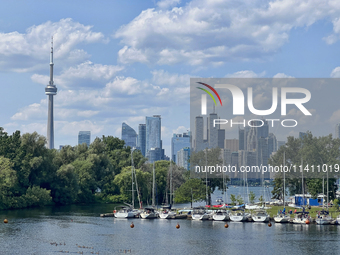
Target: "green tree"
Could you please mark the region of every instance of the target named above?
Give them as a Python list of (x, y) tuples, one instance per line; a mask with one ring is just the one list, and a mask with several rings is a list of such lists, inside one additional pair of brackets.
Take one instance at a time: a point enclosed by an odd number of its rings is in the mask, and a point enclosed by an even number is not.
[(174, 199), (175, 203), (180, 203), (191, 202), (191, 208), (192, 206), (192, 202), (194, 202), (201, 201), (205, 199), (205, 186), (202, 181), (201, 179), (195, 179), (197, 178), (193, 179), (189, 179), (176, 190)]
[(234, 194), (232, 194), (231, 193), (230, 198), (232, 202), (232, 205), (235, 205), (236, 204), (236, 200), (237, 200)]
[(238, 195), (236, 199), (237, 203), (240, 205), (241, 205), (245, 202), (244, 201), (241, 195)]
[(251, 204), (254, 204), (256, 197), (254, 192), (252, 191), (250, 191), (249, 194), (249, 200)]
[(77, 197), (79, 187), (78, 184), (77, 176), (75, 173), (74, 168), (72, 165), (68, 164), (69, 165), (64, 165), (60, 167), (60, 168), (57, 172), (56, 179), (52, 187), (52, 194), (54, 202), (58, 204), (70, 204), (75, 202)]

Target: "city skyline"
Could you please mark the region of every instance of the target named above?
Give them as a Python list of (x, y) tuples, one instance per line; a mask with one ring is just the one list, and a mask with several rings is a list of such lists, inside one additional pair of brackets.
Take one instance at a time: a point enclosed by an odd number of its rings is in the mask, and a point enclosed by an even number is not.
[[(77, 1), (48, 2), (38, 0), (33, 3), (23, 2), (19, 5), (14, 2), (5, 2), (0, 11), (0, 37), (2, 42), (0, 68), (2, 83), (0, 98), (1, 116), (0, 121), (6, 132), (11, 133), (18, 129), (23, 133), (35, 131), (46, 137), (48, 104), (44, 89), (49, 80), (48, 63), (51, 36), (54, 36), (54, 80), (58, 87), (58, 94), (54, 99), (54, 147), (77, 144), (77, 133), (81, 130), (90, 130), (93, 137), (111, 136), (120, 137), (122, 121), (137, 130), (140, 123), (144, 122), (144, 116), (162, 115), (162, 145), (169, 156), (172, 135), (189, 131), (189, 77), (340, 77), (340, 66), (335, 53), (339, 51), (339, 32), (337, 19), (340, 14), (340, 5), (326, 0), (321, 9), (315, 1), (304, 1), (302, 5), (292, 1), (256, 1), (250, 6), (244, 0), (231, 5), (227, 2), (166, 0), (162, 1), (112, 1), (98, 4), (90, 1), (81, 2), (82, 12)], [(335, 124), (339, 123), (340, 110), (334, 114), (327, 132), (333, 133)]]

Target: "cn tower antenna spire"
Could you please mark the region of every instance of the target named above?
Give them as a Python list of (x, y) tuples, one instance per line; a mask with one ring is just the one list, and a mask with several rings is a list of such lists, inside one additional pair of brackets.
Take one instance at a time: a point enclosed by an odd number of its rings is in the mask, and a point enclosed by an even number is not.
[(47, 135), (47, 148), (49, 149), (53, 149), (54, 147), (54, 128), (53, 107), (53, 96), (57, 94), (57, 89), (53, 81), (53, 65), (54, 67), (53, 58), (53, 35), (51, 38), (51, 43), (50, 64), (50, 79), (49, 83), (46, 87), (45, 90), (45, 94), (48, 95), (48, 114)]

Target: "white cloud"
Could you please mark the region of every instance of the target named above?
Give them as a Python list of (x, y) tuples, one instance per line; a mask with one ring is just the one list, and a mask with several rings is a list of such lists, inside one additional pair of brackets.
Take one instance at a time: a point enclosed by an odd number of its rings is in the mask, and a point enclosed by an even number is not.
[(283, 73), (277, 73), (277, 74), (272, 77), (275, 78), (295, 78), (292, 76), (290, 76)]
[(159, 1), (156, 3), (159, 8), (166, 9), (170, 7), (172, 7), (177, 5), (182, 1), (178, 0), (161, 0), (163, 1)]
[(188, 130), (190, 130), (190, 128), (186, 128), (185, 126), (178, 126), (177, 128), (172, 130), (172, 133), (175, 134), (179, 134), (188, 133)]
[[(90, 61), (87, 61), (70, 68), (63, 70), (60, 75), (55, 75), (54, 80), (57, 87), (68, 88), (73, 88), (77, 87), (80, 88), (93, 87), (97, 88), (114, 77), (119, 71), (123, 70), (123, 67), (119, 66), (110, 65), (94, 64)], [(46, 75), (34, 74), (31, 77), (32, 81), (45, 85), (48, 84), (49, 78), (50, 77)]]
[(257, 0), (253, 1), (245, 0), (235, 2), (225, 1), (193, 0), (181, 7), (171, 7), (178, 1), (159, 1), (157, 5), (163, 7), (159, 9), (148, 9), (141, 12), (134, 20), (123, 26), (115, 33), (115, 37), (120, 39), (124, 45), (117, 56), (122, 63), (140, 62), (145, 63), (156, 63), (160, 65), (171, 65), (177, 63), (185, 63), (191, 65), (205, 65), (211, 63), (221, 63), (237, 59), (245, 60), (256, 59), (262, 59), (276, 53), (289, 39), (289, 33), (293, 28), (302, 27), (308, 27), (320, 20), (333, 20), (333, 27), (332, 42), (328, 39), (329, 43), (334, 43), (338, 38), (340, 30), (340, 3), (333, 0), (322, 1), (308, 0), (278, 0), (270, 1)]
[(333, 78), (340, 78), (340, 67), (337, 67), (333, 69), (330, 76)]
[(253, 71), (249, 70), (242, 70), (244, 71), (239, 71), (232, 74), (230, 74), (226, 75), (226, 78), (260, 78), (264, 76), (265, 75), (265, 71), (262, 72), (258, 74)]
[(49, 57), (51, 36), (53, 36), (54, 46), (54, 57), (55, 61), (64, 62), (69, 62), (74, 63), (78, 61), (83, 61), (90, 56), (83, 50), (75, 48), (79, 43), (87, 43), (106, 42), (103, 34), (99, 32), (92, 32), (92, 26), (83, 25), (68, 18), (55, 22), (49, 21), (39, 25), (29, 27), (24, 34), (16, 31), (8, 33), (0, 33), (0, 70), (10, 70), (18, 72), (25, 72), (39, 69), (45, 66), (46, 61)]

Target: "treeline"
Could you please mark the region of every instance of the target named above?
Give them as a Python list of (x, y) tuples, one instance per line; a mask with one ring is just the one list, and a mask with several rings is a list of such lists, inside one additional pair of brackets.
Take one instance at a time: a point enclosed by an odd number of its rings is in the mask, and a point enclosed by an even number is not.
[[(140, 198), (145, 205), (151, 203), (152, 193), (152, 173), (153, 165), (147, 163), (140, 151), (136, 150), (131, 154), (131, 148), (124, 146), (124, 141), (112, 136), (96, 138), (89, 147), (85, 144), (74, 146), (65, 146), (59, 151), (45, 148), (46, 139), (35, 132), (31, 134), (27, 133), (22, 135), (17, 131), (9, 136), (0, 126), (0, 209), (20, 208), (53, 204), (89, 203), (99, 201), (118, 203), (125, 202), (131, 203), (131, 155), (133, 155), (133, 159)], [(159, 161), (155, 163), (156, 195), (157, 204), (166, 203), (169, 196), (170, 161)], [(173, 164), (173, 189), (177, 189), (188, 180), (188, 173), (184, 168), (180, 168)], [(135, 196), (136, 205), (138, 201), (136, 191)]]
[[(314, 137), (311, 132), (307, 132), (303, 138), (288, 137), (287, 142), (285, 146), (281, 146), (274, 156), (271, 157), (268, 163), (274, 166), (282, 166), (284, 161), (286, 166), (292, 166), (291, 171), (285, 175), (286, 183), (290, 195), (308, 193), (314, 198), (317, 198), (318, 194), (322, 194), (324, 189), (326, 196), (327, 184), (329, 188), (329, 198), (330, 200), (335, 198), (337, 189), (336, 180), (340, 175), (339, 167), (340, 161), (340, 139), (333, 139), (332, 135), (321, 137)], [(280, 172), (274, 180), (273, 198), (282, 199), (283, 195), (283, 173)], [(295, 173), (293, 165), (297, 168)], [(338, 166), (338, 171), (334, 168)], [(327, 177), (327, 171), (328, 173), (328, 180)]]

